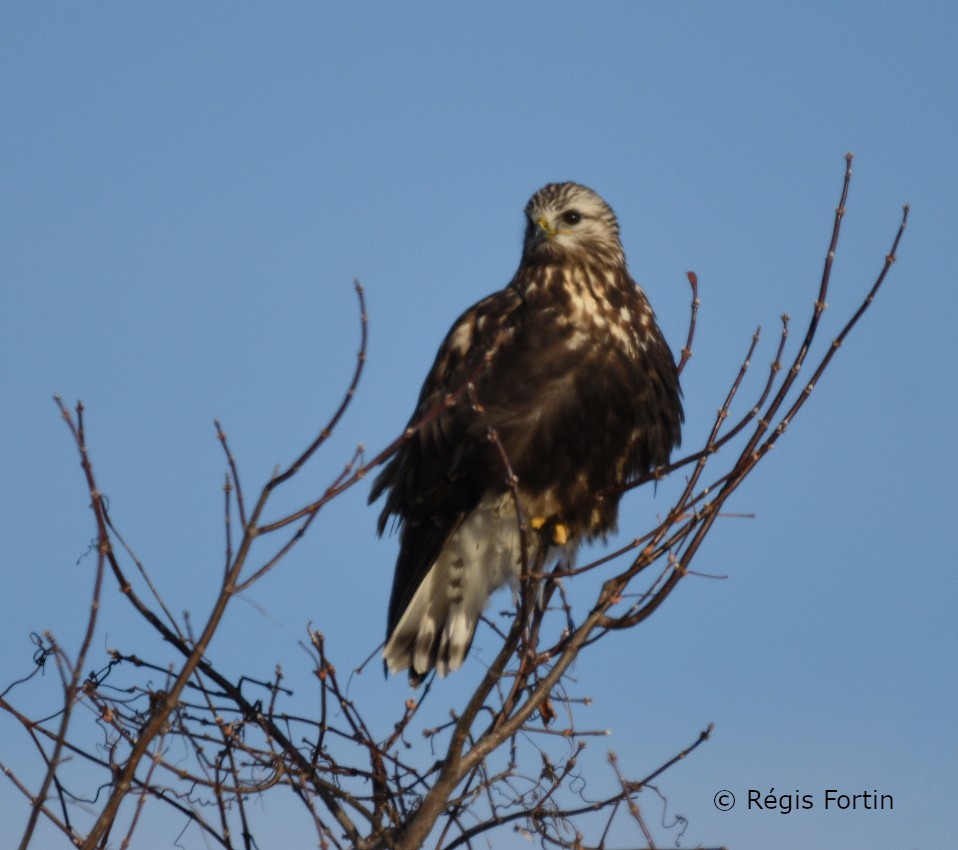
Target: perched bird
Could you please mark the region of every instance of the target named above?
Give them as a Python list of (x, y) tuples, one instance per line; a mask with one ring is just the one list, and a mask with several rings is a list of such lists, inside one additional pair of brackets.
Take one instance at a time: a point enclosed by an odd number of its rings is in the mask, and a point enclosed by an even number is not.
[(679, 441), (683, 414), (676, 365), (645, 294), (630, 277), (613, 211), (593, 190), (570, 182), (547, 185), (532, 196), (525, 209), (526, 227), (521, 262), (510, 284), (464, 311), (446, 336), (422, 388), (410, 426), (433, 414), (399, 449), (374, 482), (369, 502), (388, 492), (378, 525), (380, 535), (392, 516), (401, 525), (401, 543), (390, 600), (384, 660), (393, 674), (407, 669), (414, 687), (434, 668), (441, 677), (461, 666), (489, 595), (505, 584), (517, 588), (522, 564), (519, 525), (502, 453), (515, 474), (522, 511), (534, 531), (528, 536), (549, 547), (549, 564), (557, 557), (570, 564), (579, 545), (615, 529), (622, 484), (666, 462)]

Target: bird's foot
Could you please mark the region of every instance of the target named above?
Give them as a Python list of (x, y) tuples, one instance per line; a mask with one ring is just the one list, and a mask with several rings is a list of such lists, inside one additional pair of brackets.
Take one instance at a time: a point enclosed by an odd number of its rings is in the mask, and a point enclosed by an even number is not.
[[(555, 545), (562, 546), (566, 545), (569, 539), (570, 535), (568, 527), (560, 522), (555, 522), (551, 529), (551, 543)], [(537, 516), (530, 519), (530, 525), (532, 529), (538, 531), (544, 528), (549, 521), (546, 517)]]

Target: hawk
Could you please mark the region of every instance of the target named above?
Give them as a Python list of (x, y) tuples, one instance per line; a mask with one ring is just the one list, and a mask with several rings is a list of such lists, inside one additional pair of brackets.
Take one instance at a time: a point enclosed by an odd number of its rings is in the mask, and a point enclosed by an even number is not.
[(521, 567), (521, 543), (516, 509), (502, 454), (515, 474), (521, 508), (552, 561), (571, 562), (579, 545), (615, 530), (622, 484), (666, 462), (679, 441), (683, 413), (676, 365), (645, 294), (630, 277), (614, 213), (598, 194), (581, 184), (549, 184), (534, 194), (525, 208), (526, 228), (520, 265), (509, 285), (466, 310), (452, 326), (422, 387), (410, 426), (431, 415), (403, 444), (374, 481), (369, 502), (388, 493), (377, 527), (381, 535), (391, 516), (399, 522), (401, 541), (390, 601), (384, 659), (391, 673), (406, 670), (414, 687), (434, 668), (441, 677), (462, 666), (482, 611), (492, 593), (506, 584), (517, 590)]

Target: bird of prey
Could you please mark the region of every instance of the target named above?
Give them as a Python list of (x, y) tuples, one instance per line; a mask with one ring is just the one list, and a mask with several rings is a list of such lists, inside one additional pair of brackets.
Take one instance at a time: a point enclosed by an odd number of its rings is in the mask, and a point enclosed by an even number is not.
[(492, 592), (505, 585), (518, 588), (522, 555), (517, 511), (502, 455), (517, 478), (518, 500), (536, 539), (549, 548), (548, 559), (571, 564), (578, 545), (614, 531), (623, 483), (666, 463), (679, 440), (683, 414), (676, 365), (646, 296), (629, 275), (614, 213), (598, 194), (582, 185), (570, 182), (549, 184), (534, 194), (525, 208), (526, 226), (521, 262), (510, 284), (467, 309), (452, 326), (424, 383), (409, 426), (414, 430), (374, 481), (369, 502), (388, 493), (377, 527), (381, 535), (391, 516), (399, 520), (401, 541), (390, 601), (384, 659), (391, 673), (406, 671), (415, 687), (435, 668), (440, 677), (462, 666), (482, 611)]

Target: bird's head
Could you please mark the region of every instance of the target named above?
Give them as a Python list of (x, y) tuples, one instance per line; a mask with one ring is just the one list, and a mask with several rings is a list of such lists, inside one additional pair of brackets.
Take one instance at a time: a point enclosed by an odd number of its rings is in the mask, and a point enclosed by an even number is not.
[(572, 182), (550, 184), (537, 191), (529, 201), (525, 209), (527, 224), (524, 242), (524, 257), (529, 260), (547, 258), (556, 260), (570, 256), (593, 256), (608, 261), (625, 262), (619, 236), (619, 227), (613, 211), (598, 194), (586, 187)]

